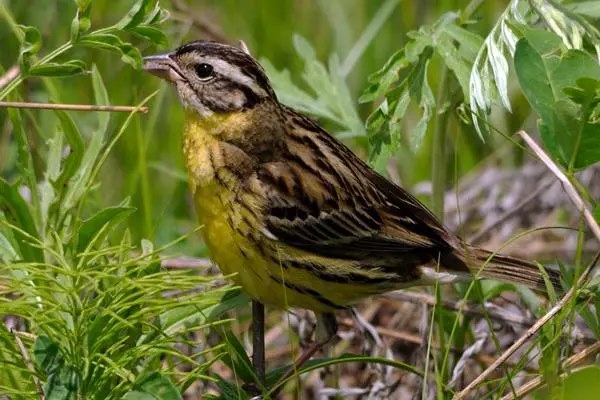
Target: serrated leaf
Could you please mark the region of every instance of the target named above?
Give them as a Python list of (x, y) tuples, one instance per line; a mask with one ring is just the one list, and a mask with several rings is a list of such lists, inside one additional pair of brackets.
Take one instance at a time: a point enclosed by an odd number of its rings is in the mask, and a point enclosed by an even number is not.
[(35, 65), (31, 67), (28, 73), (32, 76), (59, 77), (62, 77), (74, 75), (86, 72), (86, 65), (83, 61), (79, 60), (72, 60), (62, 64), (56, 63), (47, 63), (39, 65)]
[(459, 26), (455, 24), (448, 24), (444, 27), (444, 31), (458, 43), (459, 49), (459, 53), (464, 59), (468, 60), (472, 63), (484, 43), (484, 39), (479, 35)]

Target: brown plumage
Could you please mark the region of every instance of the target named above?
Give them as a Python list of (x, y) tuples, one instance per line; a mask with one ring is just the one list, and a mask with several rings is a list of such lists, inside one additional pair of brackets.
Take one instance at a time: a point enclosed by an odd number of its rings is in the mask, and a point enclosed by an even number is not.
[[(279, 103), (262, 68), (254, 59), (239, 49), (218, 43), (199, 41), (184, 45), (172, 53), (146, 58), (146, 69), (174, 83), (188, 115), (184, 136), (184, 151), (192, 189), (206, 239), (213, 258), (225, 273), (237, 273), (233, 278), (255, 299), (281, 307), (298, 306), (326, 312), (352, 304), (367, 296), (403, 287), (484, 277), (522, 284), (537, 290), (545, 290), (545, 282), (537, 265), (472, 247), (445, 229), (432, 213), (410, 194), (373, 170), (342, 143), (327, 133), (313, 120)], [(555, 271), (547, 270), (551, 284), (560, 288), (559, 276)]]

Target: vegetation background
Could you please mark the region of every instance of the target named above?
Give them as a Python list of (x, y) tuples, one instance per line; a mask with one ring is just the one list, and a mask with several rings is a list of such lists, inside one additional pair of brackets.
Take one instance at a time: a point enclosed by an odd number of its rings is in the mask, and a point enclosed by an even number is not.
[[(146, 0), (0, 0), (0, 100), (83, 104), (148, 106), (147, 114), (0, 109), (0, 316), (0, 398), (95, 399), (113, 398), (154, 399), (202, 398), (210, 393), (225, 399), (250, 397), (241, 387), (256, 380), (244, 351), (249, 315), (247, 298), (225, 285), (208, 261), (191, 205), (180, 149), (182, 110), (172, 90), (139, 69), (142, 55), (164, 52), (193, 39), (243, 40), (265, 66), (281, 100), (312, 115), (379, 170), (415, 193), (453, 228), (493, 249), (518, 239), (507, 251), (560, 265), (569, 288), (599, 249), (592, 223), (574, 209), (551, 173), (530, 158), (531, 152), (513, 133), (525, 128), (563, 169), (588, 208), (598, 217), (600, 141), (599, 1), (488, 1), (316, 0), (312, 1)], [(490, 283), (406, 292), (400, 300), (377, 300), (360, 308), (367, 329), (359, 332), (350, 316), (342, 316), (343, 340), (332, 350), (332, 356), (310, 364), (300, 379), (278, 382), (282, 372), (310, 334), (311, 315), (269, 312), (269, 376), (263, 394), (288, 398), (344, 397), (367, 398), (451, 398), (555, 302), (555, 294), (548, 303), (521, 287)], [(517, 392), (524, 381), (537, 377), (549, 384), (537, 397), (576, 398), (598, 390), (599, 367), (579, 367), (594, 360), (600, 328), (595, 280), (584, 288), (579, 301), (569, 300), (556, 317), (500, 373), (485, 381), (477, 395), (490, 399)], [(470, 303), (471, 315), (461, 307), (460, 298)], [(573, 229), (546, 231), (546, 227), (558, 225)]]

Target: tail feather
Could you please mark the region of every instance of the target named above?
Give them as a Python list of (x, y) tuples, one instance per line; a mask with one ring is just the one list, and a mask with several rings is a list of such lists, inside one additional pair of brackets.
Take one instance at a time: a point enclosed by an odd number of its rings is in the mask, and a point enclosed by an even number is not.
[[(496, 254), (486, 250), (475, 248), (470, 248), (467, 251), (471, 257), (475, 258), (476, 262), (472, 263), (468, 263), (471, 274), (479, 274), (479, 277), (499, 280), (524, 285), (535, 291), (547, 292), (547, 287), (542, 272), (537, 264), (527, 261), (507, 256)], [(563, 291), (559, 271), (548, 269), (544, 269), (554, 289), (559, 293)]]

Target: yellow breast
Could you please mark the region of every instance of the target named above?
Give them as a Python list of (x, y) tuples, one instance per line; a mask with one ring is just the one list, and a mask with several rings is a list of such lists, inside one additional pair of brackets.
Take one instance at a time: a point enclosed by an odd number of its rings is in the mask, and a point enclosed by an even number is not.
[(331, 311), (335, 305), (347, 305), (378, 291), (377, 287), (319, 279), (311, 269), (295, 267), (288, 262), (292, 260), (321, 268), (326, 272), (343, 275), (352, 272), (355, 267), (347, 261), (327, 259), (294, 249), (281, 243), (265, 234), (263, 208), (266, 201), (259, 192), (249, 189), (250, 185), (231, 172), (230, 159), (224, 155), (227, 144), (221, 141), (210, 130), (212, 125), (191, 119), (186, 126), (183, 145), (185, 160), (195, 205), (202, 228), (203, 235), (212, 259), (225, 275), (232, 275), (231, 279), (253, 298), (269, 305), (284, 308), (295, 306), (321, 311)]

